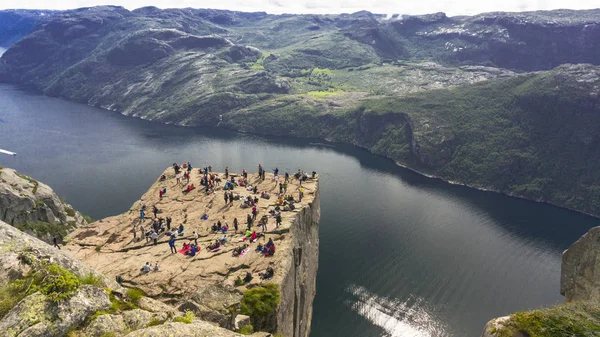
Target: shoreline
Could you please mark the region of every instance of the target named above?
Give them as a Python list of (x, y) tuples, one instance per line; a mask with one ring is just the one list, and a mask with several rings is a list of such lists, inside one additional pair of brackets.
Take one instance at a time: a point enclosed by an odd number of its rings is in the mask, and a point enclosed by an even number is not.
[[(14, 86), (20, 90), (73, 103), (84, 104), (91, 107), (100, 109), (121, 115), (121, 116), (138, 119), (149, 122), (158, 123), (166, 125), (189, 128), (206, 128), (226, 130), (240, 134), (278, 138), (296, 139), (310, 141), (312, 140), (325, 142), (329, 144), (320, 144), (321, 146), (334, 147), (327, 145), (330, 144), (350, 145), (365, 150), (372, 155), (375, 155), (391, 161), (397, 166), (427, 178), (440, 181), (452, 185), (465, 187), (479, 191), (499, 194), (505, 196), (551, 206), (570, 211), (579, 213), (593, 218), (600, 219), (600, 215), (594, 214), (545, 201), (536, 200), (525, 196), (513, 194), (494, 189), (469, 185), (458, 181), (449, 180), (432, 174), (426, 173), (383, 155), (375, 153), (367, 148), (355, 143), (340, 142), (325, 138), (302, 137), (291, 135), (282, 136), (278, 135), (244, 131), (226, 127), (220, 126), (192, 125), (184, 125), (172, 123), (166, 123), (159, 121), (138, 116), (127, 115), (117, 110), (106, 107), (93, 105), (68, 99), (68, 98), (47, 95), (40, 91), (25, 85), (7, 82), (0, 82), (0, 84), (4, 84)], [(317, 146), (319, 145), (308, 143), (312, 146)]]

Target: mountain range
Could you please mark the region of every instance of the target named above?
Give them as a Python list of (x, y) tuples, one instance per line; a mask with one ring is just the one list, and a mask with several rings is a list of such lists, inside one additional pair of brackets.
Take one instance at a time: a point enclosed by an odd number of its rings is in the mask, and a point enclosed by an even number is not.
[(59, 97), (154, 121), (189, 126), (223, 127), (245, 132), (274, 135), (318, 138), (358, 145), (417, 171), (454, 182), (565, 207), (600, 216), (600, 123), (598, 97), (600, 89), (600, 10), (571, 11), (567, 10), (513, 13), (487, 13), (474, 16), (449, 17), (442, 13), (417, 16), (400, 15), (388, 16), (363, 12), (335, 15), (277, 15), (205, 9), (164, 9), (146, 7), (130, 11), (120, 7), (105, 6), (63, 11), (0, 11), (0, 47), (9, 48), (0, 59), (0, 81), (17, 84), (51, 96)]

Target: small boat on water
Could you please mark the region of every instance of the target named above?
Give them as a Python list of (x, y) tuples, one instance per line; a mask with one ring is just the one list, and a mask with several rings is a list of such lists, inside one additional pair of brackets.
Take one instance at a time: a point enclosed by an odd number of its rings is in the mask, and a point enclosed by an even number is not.
[(17, 154), (17, 153), (1, 149), (0, 148), (0, 153), (6, 154), (9, 155), (16, 156)]

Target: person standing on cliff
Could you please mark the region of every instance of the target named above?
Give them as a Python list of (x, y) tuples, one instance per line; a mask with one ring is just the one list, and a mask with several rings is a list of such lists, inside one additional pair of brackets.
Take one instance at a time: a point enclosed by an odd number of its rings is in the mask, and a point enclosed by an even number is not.
[(285, 181), (283, 182), (288, 183), (289, 181), (289, 173), (287, 172), (285, 172)]
[(263, 169), (261, 164), (259, 164), (258, 169), (259, 178), (262, 178), (263, 174)]
[(151, 235), (151, 237), (153, 241), (153, 245), (156, 246), (157, 244), (158, 235), (156, 231), (153, 231)]
[(53, 237), (53, 246), (59, 249), (59, 250), (61, 249), (58, 244), (58, 241), (56, 237)]
[(252, 225), (252, 217), (249, 213), (247, 216), (247, 229), (250, 230)]
[(172, 218), (169, 216), (166, 217), (166, 222), (167, 230), (169, 230), (170, 232), (171, 226)]
[(279, 227), (281, 225), (282, 221), (281, 213), (278, 213), (276, 216), (276, 227)]
[(175, 245), (176, 239), (176, 235), (172, 235), (170, 240), (169, 241), (169, 245), (171, 253), (177, 253), (176, 247)]
[(234, 218), (233, 224), (234, 226), (235, 231), (237, 234), (239, 224), (237, 218)]
[(252, 209), (252, 221), (256, 220), (257, 213), (257, 209), (256, 206), (253, 206)]
[(140, 209), (140, 221), (142, 222), (144, 221), (145, 213), (143, 209)]
[(227, 180), (229, 177), (229, 169), (227, 166), (225, 169), (225, 176)]

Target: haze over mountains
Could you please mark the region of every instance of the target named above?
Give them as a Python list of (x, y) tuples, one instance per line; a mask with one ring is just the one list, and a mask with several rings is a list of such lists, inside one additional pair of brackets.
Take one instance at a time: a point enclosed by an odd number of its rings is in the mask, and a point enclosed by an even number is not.
[(203, 9), (161, 9), (149, 7), (132, 10), (108, 6), (65, 11), (0, 11), (0, 46), (10, 47), (0, 60), (0, 81), (23, 85), (52, 96), (60, 97), (142, 118), (189, 126), (216, 126), (257, 133), (318, 138), (353, 143), (425, 173), (461, 183), (551, 203), (596, 215), (600, 215), (599, 118), (600, 10), (505, 13), (487, 13), (474, 16), (449, 17), (442, 13), (419, 16), (387, 17), (366, 12), (337, 15), (276, 15)]

